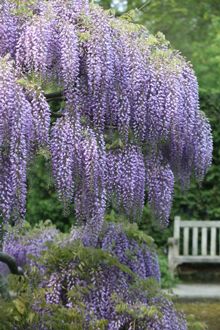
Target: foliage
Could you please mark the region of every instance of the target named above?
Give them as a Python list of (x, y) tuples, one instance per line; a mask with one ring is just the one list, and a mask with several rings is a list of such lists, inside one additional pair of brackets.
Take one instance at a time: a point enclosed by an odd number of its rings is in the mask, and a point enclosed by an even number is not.
[[(163, 297), (158, 287), (158, 283), (151, 274), (156, 275), (155, 270), (144, 274), (143, 269), (138, 273), (137, 265), (141, 265), (142, 259), (140, 252), (149, 249), (143, 243), (128, 238), (124, 233), (119, 225), (107, 224), (99, 240), (97, 248), (83, 246), (80, 237), (82, 230), (74, 228), (70, 234), (57, 236), (51, 241), (51, 236), (48, 236), (48, 231), (54, 231), (53, 227), (41, 224), (38, 228), (23, 230), (19, 241), (29, 241), (32, 237), (33, 245), (37, 238), (40, 243), (43, 236), (48, 238), (47, 250), (40, 244), (34, 250), (27, 246), (23, 246), (33, 254), (26, 259), (26, 277), (8, 276), (8, 284), (11, 294), (10, 298), (0, 298), (0, 329), (61, 329), (113, 329), (126, 328), (141, 329), (145, 328), (160, 329), (162, 324), (177, 329), (185, 329), (185, 322), (181, 315), (176, 312), (172, 303), (167, 298)], [(145, 261), (147, 267), (154, 267), (149, 254), (145, 254)], [(12, 230), (15, 236), (14, 245), (18, 245), (19, 239), (19, 234)], [(127, 251), (122, 248), (127, 244)], [(39, 251), (43, 252), (39, 259)], [(35, 255), (35, 263), (31, 262)], [(37, 269), (44, 269), (43, 273)]]
[(174, 287), (179, 282), (178, 278), (172, 276), (170, 272), (168, 267), (168, 263), (167, 256), (161, 251), (159, 251), (158, 254), (159, 263), (160, 267), (161, 275), (161, 287), (164, 289), (169, 289)]
[(53, 180), (49, 174), (50, 168), (49, 160), (43, 155), (40, 155), (35, 158), (33, 163), (29, 171), (28, 180), (27, 208), (26, 219), (31, 225), (36, 225), (40, 220), (44, 220), (50, 219), (61, 231), (66, 232), (71, 226), (75, 221), (74, 214), (72, 210), (66, 210), (64, 211), (62, 203), (59, 200), (56, 193)]

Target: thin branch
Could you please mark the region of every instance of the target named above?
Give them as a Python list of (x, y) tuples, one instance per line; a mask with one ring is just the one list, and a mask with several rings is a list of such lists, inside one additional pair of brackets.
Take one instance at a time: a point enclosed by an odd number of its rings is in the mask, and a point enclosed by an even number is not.
[(22, 268), (18, 266), (17, 266), (15, 258), (14, 258), (6, 253), (0, 252), (0, 262), (2, 262), (6, 264), (7, 264), (8, 267), (11, 273), (17, 275), (22, 275), (24, 274)]

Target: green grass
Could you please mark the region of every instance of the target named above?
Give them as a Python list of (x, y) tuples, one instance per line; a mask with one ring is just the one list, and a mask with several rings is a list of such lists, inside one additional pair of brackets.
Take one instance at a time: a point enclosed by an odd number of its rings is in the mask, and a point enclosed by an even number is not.
[[(186, 314), (187, 318), (192, 319), (191, 315), (194, 315), (195, 320), (198, 320), (197, 324), (200, 322), (205, 323), (206, 327), (202, 329), (214, 330), (220, 330), (220, 301), (204, 301), (198, 302), (194, 301), (196, 302), (178, 302), (176, 305), (177, 309), (182, 311)], [(193, 330), (201, 329), (203, 328), (196, 327), (196, 323), (194, 323), (194, 327), (190, 328)]]

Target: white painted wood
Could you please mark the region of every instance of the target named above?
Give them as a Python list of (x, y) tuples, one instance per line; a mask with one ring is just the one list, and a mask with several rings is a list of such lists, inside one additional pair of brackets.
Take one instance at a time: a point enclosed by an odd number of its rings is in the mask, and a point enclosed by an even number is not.
[[(174, 274), (175, 270), (177, 266), (183, 263), (220, 263), (220, 247), (217, 252), (217, 236), (220, 244), (220, 221), (182, 221), (179, 217), (175, 217), (174, 226), (174, 237), (168, 239), (168, 244), (169, 248), (168, 253), (168, 257), (169, 267), (171, 274)], [(180, 231), (183, 227), (183, 254), (185, 255), (180, 255), (179, 247), (182, 236), (180, 236)], [(192, 255), (189, 255), (189, 236), (190, 228), (192, 228)], [(198, 255), (199, 251), (198, 242), (199, 244), (199, 231), (201, 227), (202, 238), (201, 241), (201, 251), (202, 255)], [(208, 232), (210, 229), (211, 235), (210, 243), (208, 241)], [(210, 249), (210, 255), (207, 254)]]
[(178, 256), (178, 258), (174, 259), (176, 265), (184, 263), (220, 263), (220, 256), (214, 256), (216, 257), (208, 256), (201, 256), (201, 255), (194, 257), (196, 256)]
[(185, 227), (183, 233), (183, 252), (184, 256), (190, 255), (189, 254), (189, 228)]
[(178, 216), (177, 215), (174, 219), (174, 237), (175, 239), (179, 239), (180, 237), (180, 228), (181, 218)]
[(197, 228), (193, 228), (193, 232), (192, 245), (192, 254), (193, 256), (197, 256), (198, 254), (198, 228), (196, 227)]
[(180, 221), (179, 225), (181, 228), (188, 227), (198, 227), (202, 228), (203, 227), (208, 228), (217, 227), (215, 228), (220, 228), (220, 221), (200, 221), (194, 220), (190, 221), (186, 220), (181, 220), (183, 221)]
[(216, 230), (217, 232), (216, 228), (211, 228), (211, 243), (210, 254), (211, 256), (215, 256), (216, 254)]
[(202, 235), (201, 248), (202, 256), (206, 256), (207, 254), (207, 228), (202, 228)]
[(174, 219), (174, 237), (176, 244), (173, 245), (173, 250), (174, 256), (178, 256), (179, 254), (179, 250), (180, 234), (180, 224), (181, 218), (178, 216), (177, 215)]

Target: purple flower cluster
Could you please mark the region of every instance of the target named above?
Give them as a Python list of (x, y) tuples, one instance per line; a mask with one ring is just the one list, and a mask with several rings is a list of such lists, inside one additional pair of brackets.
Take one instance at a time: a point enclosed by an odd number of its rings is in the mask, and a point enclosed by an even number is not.
[(122, 206), (126, 214), (131, 215), (133, 219), (137, 218), (138, 214), (141, 214), (144, 205), (145, 191), (145, 166), (144, 157), (140, 148), (131, 145), (122, 150), (115, 150), (108, 152), (107, 157), (107, 188), (108, 198), (115, 198), (116, 202), (118, 206)]
[(19, 34), (19, 25), (18, 18), (14, 15), (12, 14), (13, 6), (12, 2), (8, 1), (1, 1), (0, 8), (0, 43), (1, 47), (0, 52), (0, 56), (4, 56), (8, 53), (13, 56), (15, 55), (15, 49), (17, 41)]
[[(116, 197), (118, 205), (124, 209), (127, 214), (135, 218), (141, 213), (145, 197), (144, 192), (148, 190), (148, 200), (156, 216), (162, 223), (167, 224), (171, 207), (174, 177), (185, 187), (189, 184), (192, 174), (201, 181), (211, 163), (212, 155), (212, 140), (210, 124), (199, 109), (197, 81), (192, 68), (179, 53), (170, 49), (162, 37), (152, 37), (145, 29), (117, 18), (85, 0), (78, 1), (40, 0), (27, 6), (31, 15), (17, 15), (10, 0), (3, 0), (0, 9), (0, 40), (2, 44), (1, 57), (8, 53), (15, 61), (16, 70), (19, 75), (37, 76), (44, 86), (51, 82), (63, 91), (65, 102), (64, 116), (55, 123), (50, 141), (54, 176), (60, 198), (67, 204), (74, 199), (77, 218), (87, 223), (86, 228), (91, 234), (88, 245), (101, 228), (106, 205), (106, 193), (108, 198)], [(0, 205), (5, 219), (18, 208), (19, 213), (24, 214), (25, 191), (26, 187), (25, 182), (28, 148), (28, 134), (32, 134), (38, 145), (48, 144), (48, 132), (50, 123), (49, 108), (41, 92), (32, 91), (32, 100), (22, 96), (16, 102), (23, 102), (16, 114), (19, 118), (13, 117), (13, 121), (20, 122), (26, 118), (23, 130), (27, 129), (32, 133), (23, 132), (19, 139), (11, 136), (11, 157), (17, 157), (20, 151), (19, 159), (5, 160), (0, 162), (4, 179), (0, 184), (4, 192)], [(120, 145), (106, 153), (105, 141), (114, 140), (114, 136), (121, 141)], [(9, 97), (11, 87), (4, 83), (3, 99)], [(17, 86), (16, 95), (21, 94), (21, 88)], [(13, 134), (18, 135), (18, 129), (13, 129)], [(29, 128), (31, 119), (33, 130)], [(2, 151), (0, 157), (4, 159)]]
[(160, 271), (157, 257), (153, 246), (147, 246), (146, 243), (139, 243), (135, 240), (128, 237), (121, 227), (113, 224), (110, 224), (104, 231), (103, 237), (101, 243), (101, 248), (105, 251), (107, 251), (111, 254), (117, 257), (120, 263), (124, 264), (130, 268), (137, 276), (144, 279), (149, 277), (153, 277), (160, 283)]
[(172, 202), (172, 198), (174, 186), (174, 176), (169, 164), (163, 159), (162, 155), (150, 155), (152, 156), (146, 159), (146, 166), (147, 172), (146, 178), (148, 193), (148, 200), (151, 207), (154, 213), (159, 220), (164, 224), (168, 224), (169, 216), (171, 208)]
[(158, 298), (154, 298), (152, 299), (152, 303), (156, 306), (161, 314), (160, 316), (156, 315), (151, 319), (148, 319), (147, 323), (143, 322), (145, 323), (140, 322), (137, 327), (137, 330), (141, 330), (145, 328), (146, 324), (147, 325), (147, 329), (158, 330), (186, 330), (187, 328), (186, 321), (184, 317), (181, 313), (176, 311), (174, 306), (172, 302), (170, 300), (163, 298), (165, 297), (160, 297)]
[[(106, 329), (113, 330), (118, 330), (123, 328), (130, 329), (134, 320), (130, 311), (139, 311), (144, 308), (149, 308), (154, 305), (158, 312), (151, 317), (146, 315), (136, 320), (136, 324), (135, 329), (169, 329), (186, 330), (186, 324), (184, 318), (176, 312), (172, 303), (159, 294), (155, 298), (151, 298), (148, 291), (137, 288), (131, 288), (134, 283), (134, 278), (116, 265), (112, 265), (107, 262), (100, 261), (96, 268), (89, 269), (90, 276), (83, 275), (79, 272), (78, 263), (85, 262), (82, 260), (74, 259), (65, 267), (61, 266), (57, 271), (51, 274), (48, 284), (46, 284), (47, 292), (46, 299), (49, 304), (61, 304), (69, 308), (76, 307), (74, 301), (68, 293), (76, 290), (81, 293), (81, 299), (86, 308), (85, 314), (85, 319), (89, 322), (95, 318), (98, 320), (103, 319), (107, 320), (107, 325)], [(109, 253), (112, 257), (116, 257), (118, 261), (132, 271), (139, 280), (145, 280), (152, 277), (159, 281), (160, 276), (157, 257), (153, 248), (128, 237), (119, 225), (109, 224), (101, 233), (97, 247), (102, 250)], [(127, 310), (119, 312), (117, 308), (122, 303), (127, 306)], [(73, 242), (76, 236), (74, 231)]]
[(34, 136), (33, 138), (37, 147), (44, 147), (49, 145), (49, 141), (50, 119), (50, 109), (48, 104), (42, 92), (43, 91), (39, 91), (35, 90), (30, 92), (29, 98), (32, 110), (33, 132)]
[(30, 92), (23, 89), (17, 82), (17, 77), (13, 66), (13, 62), (4, 58), (0, 58), (0, 188), (1, 192), (0, 197), (0, 214), (6, 222), (11, 218), (15, 220), (23, 219), (25, 214), (26, 204), (26, 186), (27, 166), (35, 146), (41, 146), (49, 143), (49, 136), (50, 114), (48, 105), (42, 93), (33, 92), (30, 98)]
[(94, 131), (89, 128), (82, 127), (78, 120), (74, 120), (67, 114), (57, 121), (52, 131), (51, 144), (51, 149), (53, 169), (54, 175), (59, 196), (63, 202), (68, 204), (74, 197), (76, 215), (81, 224), (85, 224), (85, 235), (84, 242), (88, 245), (95, 244), (98, 234), (101, 230), (104, 217), (106, 200), (105, 187), (105, 166), (106, 160), (104, 139), (100, 136), (96, 137)]
[(7, 221), (12, 214), (17, 218), (23, 217), (25, 210), (26, 184), (26, 171), (28, 158), (30, 151), (30, 142), (32, 139), (32, 120), (31, 107), (24, 94), (21, 87), (16, 82), (12, 63), (4, 59), (0, 59), (0, 151), (0, 188), (1, 192), (0, 197), (0, 211), (3, 218)]

